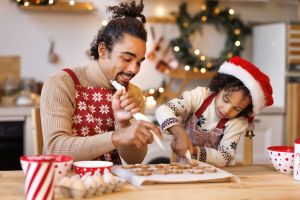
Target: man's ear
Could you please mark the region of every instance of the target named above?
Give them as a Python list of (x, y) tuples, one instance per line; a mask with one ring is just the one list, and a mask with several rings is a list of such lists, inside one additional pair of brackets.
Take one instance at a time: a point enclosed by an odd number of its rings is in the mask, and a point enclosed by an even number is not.
[(98, 50), (99, 58), (105, 58), (106, 54), (106, 47), (104, 42), (101, 42), (98, 46)]

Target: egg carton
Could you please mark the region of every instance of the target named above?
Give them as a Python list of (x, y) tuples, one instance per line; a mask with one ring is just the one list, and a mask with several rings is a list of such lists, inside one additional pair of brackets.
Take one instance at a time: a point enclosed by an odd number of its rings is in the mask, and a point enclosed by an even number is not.
[(90, 198), (96, 196), (100, 196), (104, 194), (114, 192), (121, 191), (126, 181), (125, 179), (115, 176), (108, 171), (110, 170), (105, 170), (103, 175), (101, 175), (100, 171), (97, 171), (92, 175), (88, 173), (81, 177), (77, 174), (70, 177), (66, 176), (59, 180), (55, 187), (55, 198), (59, 199), (66, 198), (72, 198), (77, 199)]

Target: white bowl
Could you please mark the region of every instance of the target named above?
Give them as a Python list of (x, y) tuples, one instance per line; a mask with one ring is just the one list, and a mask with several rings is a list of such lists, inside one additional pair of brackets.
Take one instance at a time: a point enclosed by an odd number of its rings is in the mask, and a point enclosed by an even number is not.
[(104, 169), (108, 169), (110, 172), (110, 170), (113, 165), (113, 163), (112, 162), (104, 161), (78, 161), (73, 163), (73, 166), (75, 170), (75, 172), (81, 176), (85, 175), (85, 173), (88, 173), (93, 176), (94, 172), (99, 171), (102, 175), (104, 171)]
[(275, 169), (279, 172), (288, 174), (293, 172), (294, 152), (294, 147), (292, 146), (272, 146), (267, 148), (269, 154), (269, 158), (271, 161)]

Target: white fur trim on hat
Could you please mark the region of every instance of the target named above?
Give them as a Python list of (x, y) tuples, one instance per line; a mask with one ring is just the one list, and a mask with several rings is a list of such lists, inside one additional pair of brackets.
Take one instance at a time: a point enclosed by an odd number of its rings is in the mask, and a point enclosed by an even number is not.
[(220, 73), (222, 73), (234, 76), (238, 79), (249, 89), (252, 100), (253, 108), (254, 115), (258, 114), (264, 107), (266, 103), (264, 93), (258, 81), (247, 71), (242, 67), (229, 62), (224, 62), (220, 67), (218, 71)]

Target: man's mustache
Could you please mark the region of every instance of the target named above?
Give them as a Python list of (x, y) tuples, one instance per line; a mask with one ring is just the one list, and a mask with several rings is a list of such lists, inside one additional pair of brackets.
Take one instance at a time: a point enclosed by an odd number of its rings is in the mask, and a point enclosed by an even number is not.
[(124, 75), (131, 78), (131, 79), (137, 74), (131, 73), (121, 72), (116, 75)]

